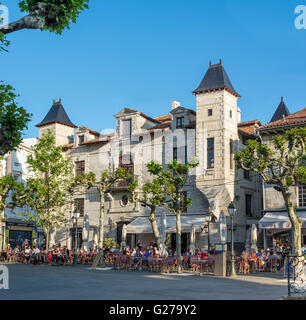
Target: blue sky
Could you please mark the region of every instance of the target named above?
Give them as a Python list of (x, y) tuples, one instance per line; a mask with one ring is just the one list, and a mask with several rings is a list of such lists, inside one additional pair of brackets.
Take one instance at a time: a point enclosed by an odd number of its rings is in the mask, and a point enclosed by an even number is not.
[[(1, 79), (15, 87), (20, 96), (18, 102), (34, 115), (25, 137), (37, 136), (39, 130), (34, 126), (41, 121), (51, 107), (53, 99), (62, 98), (63, 104), (72, 121), (77, 125), (85, 125), (97, 131), (116, 127), (113, 115), (125, 107), (135, 108), (153, 117), (170, 112), (171, 100), (177, 99), (183, 106), (195, 109), (195, 98), (191, 92), (199, 85), (211, 61), (216, 64), (220, 58), (236, 90), (242, 97), (239, 102), (243, 121), (257, 119), (265, 123), (269, 121), (283, 96), (290, 111), (294, 112), (306, 107), (306, 30), (296, 30), (294, 24), (296, 16), (294, 12), (296, 5), (306, 4), (306, 0), (292, 1), (260, 0), (256, 1), (234, 0), (209, 1), (205, 0), (116, 0), (90, 0), (90, 9), (83, 12), (76, 23), (60, 36), (47, 32), (27, 30), (14, 33), (8, 36), (12, 43), (7, 54), (0, 54)], [(16, 1), (0, 0), (9, 7), (11, 21), (21, 16)]]

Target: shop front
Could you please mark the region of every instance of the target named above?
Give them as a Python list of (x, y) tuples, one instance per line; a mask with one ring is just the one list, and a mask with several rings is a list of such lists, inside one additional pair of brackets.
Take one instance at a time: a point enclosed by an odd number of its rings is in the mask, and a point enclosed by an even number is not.
[[(274, 247), (277, 243), (282, 244), (286, 244), (287, 242), (292, 243), (292, 234), (291, 230), (292, 226), (286, 211), (274, 211), (272, 212), (267, 212), (263, 218), (259, 221), (258, 226), (259, 224), (259, 229), (263, 229), (264, 235), (265, 248), (270, 248)], [(297, 216), (301, 219), (302, 223), (302, 245), (306, 245), (306, 211), (297, 211)]]
[(26, 238), (27, 239), (29, 244), (32, 246), (34, 238), (35, 238), (36, 234), (36, 228), (35, 226), (23, 223), (13, 223), (7, 222), (6, 224), (5, 239), (5, 248), (7, 248), (7, 245), (10, 244), (11, 248), (15, 248), (18, 245), (20, 248), (24, 242)]

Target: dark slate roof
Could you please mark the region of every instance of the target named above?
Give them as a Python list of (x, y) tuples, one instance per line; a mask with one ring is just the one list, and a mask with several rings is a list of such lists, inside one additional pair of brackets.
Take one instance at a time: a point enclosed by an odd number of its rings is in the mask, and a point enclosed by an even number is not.
[(59, 102), (55, 102), (55, 99), (51, 108), (41, 123), (40, 123), (35, 126), (40, 127), (48, 124), (55, 123), (60, 123), (74, 128), (78, 128), (71, 121), (64, 108), (62, 104), (60, 98)]
[(279, 120), (283, 119), (285, 117), (289, 116), (291, 114), (284, 102), (283, 97), (281, 97), (281, 101), (271, 120), (270, 123)]
[(222, 64), (221, 58), (219, 64), (212, 65), (211, 62), (209, 68), (204, 77), (198, 88), (193, 92), (195, 94), (205, 92), (207, 92), (219, 89), (224, 89), (224, 88), (228, 90), (235, 95), (239, 97), (241, 96), (235, 91), (235, 90)]

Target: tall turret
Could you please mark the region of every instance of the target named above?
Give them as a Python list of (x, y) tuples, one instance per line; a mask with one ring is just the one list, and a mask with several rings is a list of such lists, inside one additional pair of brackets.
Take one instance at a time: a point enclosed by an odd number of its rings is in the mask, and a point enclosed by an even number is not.
[(49, 130), (53, 132), (56, 138), (56, 145), (65, 145), (69, 143), (72, 143), (73, 139), (74, 131), (77, 127), (72, 123), (63, 106), (61, 99), (57, 102), (53, 99), (53, 104), (51, 108), (45, 117), (40, 123), (35, 126), (39, 128), (39, 135), (40, 137)]

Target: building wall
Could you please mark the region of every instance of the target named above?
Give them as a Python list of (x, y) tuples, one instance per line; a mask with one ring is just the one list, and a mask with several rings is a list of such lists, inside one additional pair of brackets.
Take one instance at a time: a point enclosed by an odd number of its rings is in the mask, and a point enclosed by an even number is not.
[[(186, 124), (190, 124), (196, 119), (196, 130), (192, 129), (187, 132), (192, 138), (187, 140), (188, 157), (197, 156), (201, 164), (200, 168), (194, 171), (194, 175), (186, 186), (186, 190), (193, 203), (186, 214), (204, 216), (211, 209), (215, 216), (215, 222), (211, 223), (210, 232), (210, 242), (214, 244), (220, 242), (218, 218), (222, 209), (227, 215), (227, 208), (230, 202), (236, 200), (237, 212), (235, 219), (235, 241), (244, 244), (247, 239), (247, 229), (251, 222), (259, 220), (260, 214), (261, 185), (257, 177), (250, 181), (245, 181), (241, 177), (242, 173), (230, 168), (230, 139), (234, 142), (235, 150), (241, 146), (241, 136), (239, 136), (237, 127), (240, 120), (240, 111), (237, 104), (237, 98), (223, 90), (212, 93), (201, 94), (197, 95), (197, 117), (186, 111), (173, 112), (173, 122), (178, 115), (184, 115)], [(131, 153), (134, 164), (134, 174), (140, 186), (153, 178), (147, 172), (145, 164), (152, 159), (166, 163), (172, 160), (173, 150), (173, 131), (158, 132), (152, 134), (147, 132), (140, 137), (132, 136), (132, 145), (129, 140), (122, 139), (122, 120), (131, 119), (133, 133), (154, 127), (155, 123), (141, 116), (139, 112), (131, 112), (124, 109), (117, 116), (117, 130), (112, 142), (103, 142), (78, 146), (80, 145), (75, 141), (72, 149), (68, 149), (65, 154), (72, 162), (85, 160), (85, 172), (95, 172), (98, 178), (103, 170), (111, 170), (119, 166), (119, 153), (126, 154)], [(147, 216), (149, 211), (138, 204), (129, 203), (123, 206), (122, 199), (123, 195), (132, 196), (125, 188), (115, 188), (106, 202), (105, 227), (105, 236), (117, 239), (117, 225), (130, 222), (139, 216)], [(93, 247), (96, 243), (99, 217), (99, 196), (97, 191), (91, 190), (85, 194), (76, 194), (73, 198), (85, 198), (85, 213), (88, 217), (90, 229), (85, 235), (89, 246)], [(215, 165), (213, 169), (207, 169), (207, 140), (210, 136), (215, 138)], [(49, 125), (59, 137), (57, 137), (57, 144), (67, 144), (68, 138), (72, 133), (69, 127), (65, 128), (55, 125)], [(69, 231), (72, 227), (71, 223), (65, 228), (65, 232), (57, 230), (55, 240), (71, 247), (71, 237)], [(244, 193), (251, 193), (253, 197), (254, 216), (251, 220), (245, 216), (245, 200)], [(205, 230), (197, 234), (197, 241), (196, 246), (200, 248), (206, 246), (208, 241), (207, 232)], [(85, 127), (81, 127), (75, 131), (76, 137), (81, 134), (85, 135), (85, 142), (94, 139), (94, 135), (90, 136)], [(186, 141), (182, 136), (187, 130), (180, 130), (175, 132), (179, 144), (183, 145)], [(137, 234), (134, 240), (139, 238), (145, 246), (152, 237)], [(213, 108), (213, 117), (208, 117), (208, 108)], [(84, 219), (79, 219), (79, 228), (84, 227)], [(67, 211), (67, 217), (71, 217), (72, 208)], [(49, 126), (45, 126), (40, 130), (47, 130)], [(228, 114), (232, 109), (232, 119)]]

